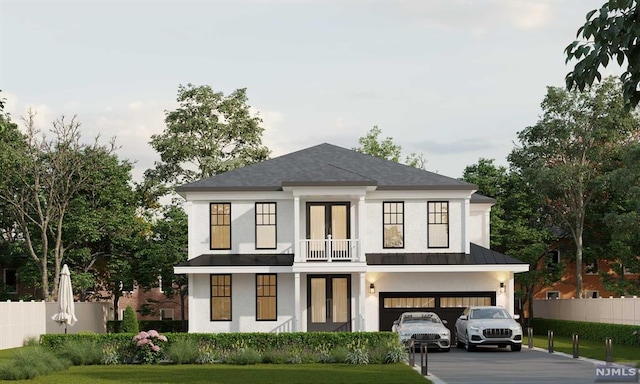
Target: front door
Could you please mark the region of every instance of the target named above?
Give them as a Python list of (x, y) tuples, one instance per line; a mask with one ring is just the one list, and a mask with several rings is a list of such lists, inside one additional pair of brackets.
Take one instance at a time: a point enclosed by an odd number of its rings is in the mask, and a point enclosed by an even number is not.
[(307, 327), (308, 331), (351, 331), (351, 316), (350, 309), (351, 295), (350, 284), (351, 280), (349, 275), (308, 275), (308, 318)]
[(307, 225), (306, 238), (310, 240), (316, 240), (309, 243), (308, 253), (307, 257), (314, 259), (322, 259), (344, 255), (348, 252), (348, 243), (345, 241), (334, 241), (329, 243), (325, 242), (326, 239), (339, 240), (348, 240), (350, 235), (349, 226), (349, 203), (307, 203)]

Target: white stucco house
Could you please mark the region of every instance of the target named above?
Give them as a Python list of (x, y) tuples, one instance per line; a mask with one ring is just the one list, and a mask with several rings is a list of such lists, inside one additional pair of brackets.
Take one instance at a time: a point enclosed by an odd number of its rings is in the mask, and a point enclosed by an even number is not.
[(322, 144), (181, 186), (175, 190), (185, 199), (188, 218), (188, 261), (175, 267), (175, 273), (189, 275), (189, 332), (390, 331), (393, 321), (404, 311), (435, 311), (448, 320), (450, 328), (466, 305), (502, 305), (513, 313), (514, 273), (528, 271), (528, 264), (489, 249), (490, 209), (495, 200), (475, 194), (475, 185), (328, 144)]

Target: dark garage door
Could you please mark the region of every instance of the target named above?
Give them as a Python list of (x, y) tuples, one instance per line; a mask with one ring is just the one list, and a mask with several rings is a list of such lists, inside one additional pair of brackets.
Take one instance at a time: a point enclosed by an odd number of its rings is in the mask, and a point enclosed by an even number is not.
[(380, 300), (379, 315), (379, 330), (384, 331), (391, 331), (394, 320), (398, 319), (403, 312), (422, 312), (427, 311), (437, 313), (443, 320), (447, 320), (447, 326), (452, 332), (456, 320), (462, 312), (465, 307), (469, 305), (495, 305), (496, 301), (496, 293), (492, 291), (487, 292), (381, 292), (379, 295)]

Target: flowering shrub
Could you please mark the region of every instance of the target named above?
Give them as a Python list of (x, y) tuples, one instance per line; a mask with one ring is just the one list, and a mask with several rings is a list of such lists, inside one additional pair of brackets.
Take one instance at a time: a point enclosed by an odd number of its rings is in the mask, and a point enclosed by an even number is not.
[(161, 343), (167, 342), (167, 338), (154, 330), (150, 330), (149, 332), (142, 331), (132, 338), (136, 345), (136, 360), (142, 364), (154, 364), (158, 363), (162, 356)]

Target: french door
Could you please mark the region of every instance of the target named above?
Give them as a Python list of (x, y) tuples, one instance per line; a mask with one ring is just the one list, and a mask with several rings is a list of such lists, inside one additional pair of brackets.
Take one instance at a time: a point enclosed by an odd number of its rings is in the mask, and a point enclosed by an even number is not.
[(350, 237), (349, 218), (349, 202), (331, 203), (314, 203), (307, 203), (307, 215), (306, 238), (311, 240), (308, 244), (307, 257), (314, 259), (323, 259), (347, 254), (349, 245), (347, 241)]
[(308, 316), (307, 327), (308, 331), (351, 331), (351, 280), (350, 275), (309, 275), (307, 279), (308, 304), (307, 309)]

